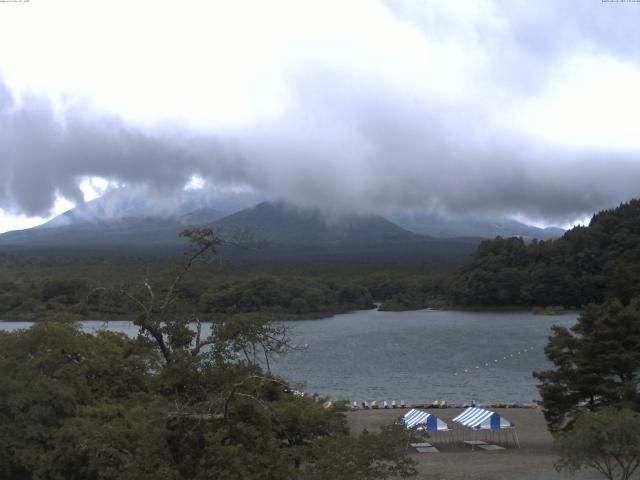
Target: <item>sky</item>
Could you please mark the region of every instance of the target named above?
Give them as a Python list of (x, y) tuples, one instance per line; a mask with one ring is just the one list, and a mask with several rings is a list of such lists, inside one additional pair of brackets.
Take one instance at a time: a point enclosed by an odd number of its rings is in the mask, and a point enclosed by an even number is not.
[(185, 188), (240, 188), (299, 204), (380, 213), (394, 210), (433, 211), (449, 216), (512, 217), (543, 225), (570, 225), (640, 194), (640, 2), (519, 0), (267, 1), (20, 1), (0, 2), (0, 231), (30, 226), (112, 189), (141, 185), (168, 196)]

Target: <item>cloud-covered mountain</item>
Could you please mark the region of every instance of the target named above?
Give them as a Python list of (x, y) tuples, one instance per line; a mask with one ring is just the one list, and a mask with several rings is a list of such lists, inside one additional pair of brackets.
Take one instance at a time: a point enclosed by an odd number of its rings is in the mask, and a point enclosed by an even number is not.
[(105, 222), (127, 218), (168, 219), (187, 225), (208, 223), (261, 201), (262, 197), (253, 192), (238, 190), (193, 189), (173, 192), (169, 195), (165, 192), (156, 190), (148, 187), (129, 187), (113, 189), (99, 198), (82, 204), (56, 217), (37, 228), (50, 228), (100, 222)]
[(458, 219), (451, 219), (432, 213), (400, 212), (395, 212), (390, 217), (396, 224), (408, 230), (427, 235), (444, 238), (451, 237), (475, 237), (488, 238), (517, 236), (526, 239), (533, 239), (546, 240), (564, 235), (565, 230), (557, 227), (542, 228), (509, 219), (502, 219), (486, 220), (470, 218)]
[(265, 202), (214, 222), (213, 226), (223, 238), (257, 241), (263, 247), (247, 257), (258, 259), (266, 255), (271, 258), (294, 260), (299, 259), (338, 259), (361, 260), (402, 259), (423, 259), (435, 261), (445, 261), (460, 260), (472, 252), (478, 244), (478, 239), (438, 239), (410, 232), (377, 215), (335, 214), (329, 215), (317, 209), (296, 207), (282, 203), (271, 203)]
[[(640, 10), (630, 2), (487, 1), (465, 2), (374, 0), (336, 3), (258, 2), (249, 8), (242, 2), (196, 2), (188, 8), (154, 2), (151, 22), (147, 3), (80, 2), (64, 6), (58, 2), (33, 2), (29, 9), (2, 9), (0, 27), (0, 215), (48, 216), (60, 197), (77, 204), (84, 200), (82, 182), (95, 178), (119, 185), (149, 185), (168, 196), (180, 191), (197, 174), (207, 185), (241, 186), (291, 203), (374, 212), (408, 209), (487, 218), (518, 217), (546, 224), (567, 224), (638, 195), (640, 138), (637, 133), (640, 73)], [(56, 18), (55, 22), (34, 22), (33, 18)], [(111, 30), (115, 22), (120, 27), (116, 39)]]
[[(260, 245), (257, 250), (224, 249), (224, 255), (233, 258), (264, 260), (343, 259), (402, 259), (415, 258), (438, 261), (459, 260), (474, 251), (479, 239), (439, 239), (410, 232), (379, 216), (338, 213), (327, 214), (317, 209), (293, 206), (283, 203), (261, 203), (221, 218), (221, 211), (208, 207), (202, 207), (185, 214), (177, 207), (173, 214), (159, 217), (139, 217), (87, 216), (87, 211), (104, 213), (97, 203), (79, 215), (73, 210), (41, 227), (7, 233), (0, 236), (0, 252), (53, 255), (60, 254), (108, 254), (131, 255), (176, 254), (186, 249), (186, 242), (177, 235), (186, 226), (206, 225), (212, 227), (222, 238), (246, 241), (252, 245)], [(145, 212), (140, 205), (124, 208), (123, 212)]]
[(388, 219), (380, 215), (324, 210), (317, 208), (296, 206), (282, 202), (264, 202), (256, 204), (260, 197), (249, 191), (231, 191), (189, 190), (168, 198), (148, 188), (121, 188), (110, 191), (102, 197), (65, 212), (39, 227), (0, 235), (0, 249), (4, 251), (43, 254), (89, 254), (98, 253), (121, 254), (174, 254), (184, 250), (187, 244), (177, 236), (183, 228), (202, 225), (212, 226), (221, 237), (248, 240), (263, 247), (257, 252), (228, 250), (224, 252), (234, 257), (251, 258), (424, 258), (442, 260), (460, 259), (472, 251), (481, 238), (516, 236), (544, 239), (563, 234), (561, 229), (542, 229), (512, 221), (492, 222), (476, 220), (450, 220), (435, 214), (396, 212)]
[(424, 237), (408, 231), (377, 215), (338, 214), (328, 215), (317, 209), (298, 207), (283, 203), (264, 202), (216, 221), (212, 224), (222, 237), (232, 237), (237, 234), (243, 236), (252, 236), (263, 242), (291, 245), (318, 246), (333, 245), (363, 245), (389, 243), (399, 243), (424, 240)]

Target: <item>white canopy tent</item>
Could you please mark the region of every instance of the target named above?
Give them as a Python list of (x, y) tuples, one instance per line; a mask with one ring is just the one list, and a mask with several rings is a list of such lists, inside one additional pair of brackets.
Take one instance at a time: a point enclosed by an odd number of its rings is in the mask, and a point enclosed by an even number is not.
[(403, 422), (407, 429), (421, 427), (426, 431), (430, 432), (445, 431), (449, 431), (453, 428), (434, 415), (422, 410), (412, 409), (404, 415)]
[(469, 407), (453, 419), (454, 422), (464, 427), (469, 428), (475, 431), (483, 431), (488, 432), (495, 431), (499, 432), (504, 430), (511, 432), (516, 445), (520, 448), (519, 442), (514, 424), (495, 412), (478, 407)]
[[(445, 432), (449, 433), (453, 431), (452, 427), (434, 415), (422, 410), (416, 409), (412, 409), (404, 415), (402, 421), (407, 429), (413, 429), (425, 431), (434, 436), (436, 441), (440, 440), (442, 438), (438, 434)], [(447, 441), (450, 441), (450, 436), (447, 436)]]

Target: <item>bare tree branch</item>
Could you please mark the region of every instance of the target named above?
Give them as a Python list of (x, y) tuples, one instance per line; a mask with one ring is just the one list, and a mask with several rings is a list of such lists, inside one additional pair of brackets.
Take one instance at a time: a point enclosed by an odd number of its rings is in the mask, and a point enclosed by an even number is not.
[[(233, 385), (232, 388), (226, 398), (224, 403), (223, 418), (226, 419), (228, 418), (228, 408), (230, 403), (235, 396), (238, 389), (244, 386), (248, 381), (253, 380), (261, 380), (262, 383), (269, 382), (276, 383), (284, 386), (288, 388), (287, 384), (277, 379), (273, 378), (256, 375), (250, 375), (241, 381)], [(242, 394), (242, 396), (247, 396), (247, 394)]]

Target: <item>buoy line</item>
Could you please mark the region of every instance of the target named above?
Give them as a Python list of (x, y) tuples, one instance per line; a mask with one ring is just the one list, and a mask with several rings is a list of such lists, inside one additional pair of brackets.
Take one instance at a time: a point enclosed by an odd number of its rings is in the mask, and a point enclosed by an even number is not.
[(465, 368), (460, 371), (455, 371), (452, 375), (456, 376), (459, 374), (469, 374), (479, 370), (483, 368), (487, 368), (498, 365), (506, 361), (518, 358), (518, 357), (525, 353), (528, 353), (534, 349), (533, 345), (529, 347), (526, 347), (513, 353), (507, 354), (501, 357), (495, 358), (491, 361), (480, 362), (473, 367)]

